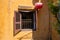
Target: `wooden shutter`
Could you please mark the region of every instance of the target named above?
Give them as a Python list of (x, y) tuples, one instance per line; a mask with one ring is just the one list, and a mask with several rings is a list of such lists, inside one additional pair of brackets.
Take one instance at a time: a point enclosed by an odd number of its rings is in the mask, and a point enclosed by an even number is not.
[(37, 14), (35, 10), (33, 13), (33, 29), (35, 32), (36, 28), (36, 14)]
[(14, 21), (13, 19), (14, 23), (14, 35), (20, 31), (20, 14), (19, 13), (15, 11), (14, 14)]

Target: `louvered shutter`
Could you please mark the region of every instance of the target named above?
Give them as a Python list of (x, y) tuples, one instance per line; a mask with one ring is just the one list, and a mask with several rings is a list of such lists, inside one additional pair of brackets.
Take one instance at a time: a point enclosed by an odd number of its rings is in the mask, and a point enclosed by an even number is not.
[(18, 33), (20, 30), (20, 25), (21, 23), (20, 18), (20, 14), (19, 13), (15, 11), (14, 14), (14, 35)]

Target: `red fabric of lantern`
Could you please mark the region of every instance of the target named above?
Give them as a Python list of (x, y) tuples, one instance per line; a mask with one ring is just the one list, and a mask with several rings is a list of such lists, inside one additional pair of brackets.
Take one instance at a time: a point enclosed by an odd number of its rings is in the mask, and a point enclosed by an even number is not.
[(42, 8), (43, 4), (44, 3), (40, 3), (39, 2), (35, 3), (35, 9), (39, 9)]

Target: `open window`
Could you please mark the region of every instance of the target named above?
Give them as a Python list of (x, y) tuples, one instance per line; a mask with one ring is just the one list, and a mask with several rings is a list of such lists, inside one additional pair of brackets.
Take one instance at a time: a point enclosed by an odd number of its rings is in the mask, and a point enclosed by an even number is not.
[(26, 30), (36, 30), (36, 11), (20, 11), (16, 12), (15, 10), (14, 17), (14, 34), (18, 33), (19, 31)]

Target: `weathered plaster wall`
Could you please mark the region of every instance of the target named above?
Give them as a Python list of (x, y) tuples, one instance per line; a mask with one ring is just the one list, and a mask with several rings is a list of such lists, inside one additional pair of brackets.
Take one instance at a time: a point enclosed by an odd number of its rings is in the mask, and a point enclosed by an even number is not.
[[(46, 0), (42, 0), (40, 1), (44, 4), (43, 5), (42, 9), (39, 10), (37, 14), (37, 24), (38, 22), (37, 27), (37, 31), (33, 32), (33, 36), (34, 40), (44, 40), (48, 40), (48, 33), (49, 29), (48, 31), (49, 25), (49, 12), (47, 4), (47, 1)], [(37, 38), (38, 39), (36, 39), (36, 38)]]
[[(49, 25), (49, 13), (48, 9), (47, 2), (46, 0), (42, 0), (43, 4), (43, 8), (39, 10), (36, 16), (37, 16), (37, 25), (36, 29), (37, 27), (36, 31), (23, 31), (19, 32), (16, 36), (13, 36), (13, 23), (14, 11), (18, 11), (18, 5), (23, 5), (27, 6), (25, 5), (29, 6), (33, 6), (35, 2), (38, 2), (40, 0), (28, 0), (30, 1), (26, 0), (0, 0), (0, 40), (20, 40), (20, 38), (23, 38), (25, 40), (27, 37), (28, 39), (26, 40), (34, 38), (32, 39), (36, 40), (47, 40), (48, 38), (47, 39), (48, 35), (48, 33), (49, 29), (48, 31)], [(54, 34), (53, 37), (54, 38)], [(55, 39), (53, 39), (53, 40), (54, 40)]]
[[(29, 36), (29, 38), (32, 38), (32, 34), (31, 33), (32, 33), (32, 31), (22, 31), (22, 32), (20, 32), (21, 33), (15, 36), (13, 36), (13, 17), (14, 17), (14, 11), (18, 11), (18, 5), (27, 5), (27, 6), (34, 6), (32, 5), (32, 0), (30, 0), (28, 1), (28, 0), (24, 0), (24, 1), (23, 0), (0, 0), (0, 40), (17, 40), (20, 39), (22, 37), (27, 34), (27, 36)], [(30, 34), (28, 35), (29, 32)], [(21, 3), (23, 3), (21, 4)], [(23, 35), (23, 34), (25, 34)], [(26, 38), (28, 38), (26, 37)], [(30, 35), (30, 36), (29, 35)]]
[[(24, 37), (22, 38), (27, 38), (28, 37), (29, 38), (31, 38), (29, 39), (34, 38), (34, 40), (45, 40), (47, 35), (47, 32), (49, 24), (49, 22), (48, 24), (49, 20), (48, 16), (49, 16), (47, 7), (46, 2), (46, 1), (47, 0), (43, 1), (44, 5), (42, 9), (41, 8), (37, 14), (37, 27), (36, 31), (31, 32), (33, 31), (23, 31), (18, 34), (15, 36), (13, 36), (13, 23), (14, 11), (18, 11), (18, 5), (23, 5), (27, 6), (25, 5), (29, 6), (33, 6), (35, 2), (38, 2), (40, 0), (28, 0), (30, 1), (26, 0), (0, 0), (0, 5), (1, 3), (0, 8), (0, 29), (1, 27), (0, 32), (1, 32), (0, 35), (0, 40), (19, 40), (21, 37), (27, 34), (27, 37)], [(22, 35), (23, 33), (24, 35)], [(47, 21), (46, 22), (46, 20), (47, 20)], [(31, 34), (28, 34), (29, 33)], [(29, 36), (29, 35), (30, 35), (31, 36)]]
[(0, 40), (12, 40), (12, 28), (10, 27), (13, 27), (9, 24), (11, 24), (10, 20), (11, 21), (9, 10), (9, 6), (8, 8), (9, 3), (8, 5), (9, 0), (0, 0)]

